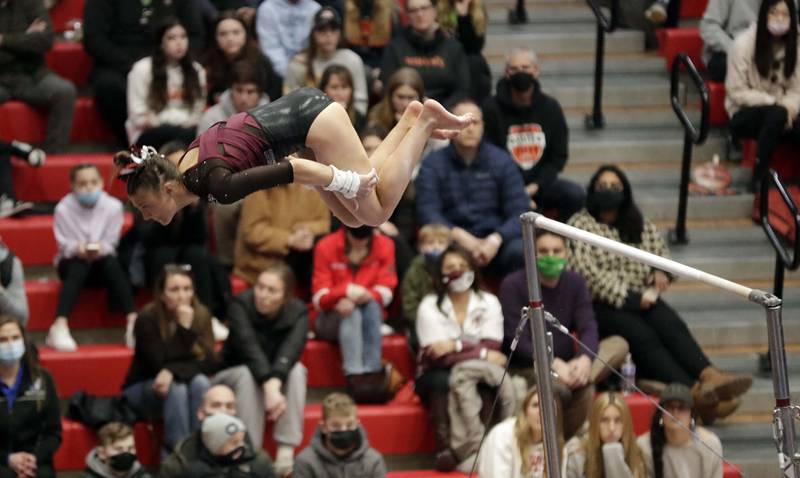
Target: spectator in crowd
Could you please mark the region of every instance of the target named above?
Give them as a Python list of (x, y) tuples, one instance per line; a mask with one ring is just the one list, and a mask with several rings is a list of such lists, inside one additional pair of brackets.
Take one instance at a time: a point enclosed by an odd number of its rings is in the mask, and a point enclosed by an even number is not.
[(291, 183), (253, 193), (244, 199), (235, 242), (235, 273), (246, 280), (251, 285), (256, 283), (258, 277), (265, 268), (283, 262), (289, 264), (305, 291), (310, 286), (313, 267), (313, 250), (316, 239), (328, 233), (331, 227), (331, 214), (316, 192), (297, 183)]
[[(691, 334), (686, 324), (660, 296), (669, 288), (672, 278), (664, 272), (625, 257), (605, 251), (580, 241), (569, 241), (570, 252), (568, 256), (570, 267), (586, 278), (593, 300), (601, 337), (620, 335), (628, 341), (633, 359), (637, 366), (637, 377), (667, 383), (678, 382), (692, 388), (695, 405), (704, 423), (708, 424), (735, 411), (739, 403), (737, 398), (748, 390), (752, 383), (752, 376), (726, 373), (714, 367)], [(569, 222), (573, 226), (660, 256), (668, 256), (668, 249), (656, 227), (644, 217), (634, 202), (632, 189), (626, 175), (617, 166), (603, 165), (592, 177), (587, 188), (589, 192), (587, 207), (572, 217)]]
[(401, 8), (400, 3), (389, 0), (377, 0), (373, 1), (359, 0), (345, 0), (344, 34), (348, 47), (358, 54), (362, 59), (365, 65), (371, 72), (370, 77), (376, 81), (380, 73), (379, 69), (383, 51), (400, 24)]
[[(186, 264), (191, 270), (196, 293), (200, 302), (210, 309), (215, 318), (212, 322), (216, 340), (224, 340), (227, 334), (223, 326), (215, 317), (224, 317), (228, 301), (232, 295), (229, 277), (207, 249), (208, 233), (207, 206), (201, 201), (180, 210), (169, 224), (162, 225), (153, 221), (145, 221), (139, 213), (135, 215), (134, 231), (142, 249), (141, 257), (143, 262), (145, 283), (140, 284), (140, 279), (132, 281), (137, 285), (153, 286), (167, 264)], [(171, 162), (176, 163), (185, 151), (185, 145), (176, 140), (161, 147), (161, 151)]]
[[(215, 385), (208, 389), (203, 398), (202, 403), (196, 412), (198, 421), (204, 427), (191, 433), (178, 444), (175, 450), (159, 469), (159, 478), (189, 478), (215, 476), (228, 476), (262, 478), (275, 478), (271, 463), (266, 453), (252, 443), (252, 435), (242, 426), (230, 419), (237, 416), (236, 396), (227, 385)], [(222, 424), (236, 424), (236, 431), (225, 436)], [(220, 453), (221, 443), (231, 440), (236, 443)], [(206, 420), (213, 416), (222, 418), (215, 418), (206, 429)]]
[(5, 458), (0, 466), (0, 477), (25, 477), (52, 478), (56, 476), (52, 459), (61, 443), (61, 421), (59, 403), (54, 382), (50, 374), (37, 364), (37, 354), (18, 319), (3, 314), (0, 318), (0, 390), (2, 394), (0, 410), (0, 447)]
[(315, 15), (321, 7), (319, 3), (312, 0), (264, 0), (257, 9), (256, 26), (257, 34), (262, 52), (268, 57), (275, 71), (282, 78), (286, 76), (289, 63), (292, 58), (306, 48), (309, 40), (310, 26)]
[(84, 46), (94, 65), (90, 76), (90, 80), (98, 110), (115, 135), (120, 144), (128, 145), (128, 137), (125, 127), (128, 112), (126, 91), (128, 74), (134, 63), (152, 52), (151, 47), (155, 26), (172, 16), (178, 17), (188, 32), (190, 49), (195, 53), (202, 51), (204, 44), (204, 27), (200, 11), (192, 0), (152, 0), (148, 2), (111, 2), (107, 0), (86, 0), (84, 11)]
[(410, 68), (400, 68), (389, 77), (388, 83), (383, 90), (383, 96), (380, 102), (371, 109), (368, 116), (369, 123), (381, 125), (386, 131), (390, 131), (397, 123), (410, 103), (414, 101), (423, 101), (425, 94), (425, 88), (422, 78), (416, 69)]
[(520, 172), (507, 152), (483, 140), (484, 124), (480, 108), (468, 99), (456, 105), (452, 110), (458, 114), (471, 113), (477, 120), (458, 134), (448, 147), (430, 154), (423, 159), (415, 184), (417, 191), (417, 212), (419, 223), (423, 225), (433, 223), (442, 224), (452, 228), (452, 240), (470, 252), (475, 263), (481, 267), (488, 267), (487, 273), (501, 277), (508, 272), (522, 267), (524, 262), (519, 215), (526, 211), (528, 202)]
[(354, 92), (354, 80), (352, 75), (346, 67), (338, 64), (332, 64), (323, 71), (318, 87), (323, 92), (345, 108), (353, 126), (357, 133), (361, 134), (366, 125), (366, 116), (356, 107)]
[(364, 429), (357, 417), (357, 408), (351, 397), (342, 393), (335, 392), (327, 395), (322, 404), (322, 419), (313, 436), (310, 445), (297, 457), (292, 474), (293, 478), (345, 477), (356, 476), (366, 478), (386, 478), (386, 467), (382, 455), (370, 446)]
[(164, 420), (164, 452), (174, 451), (180, 439), (199, 428), (198, 419), (194, 412), (199, 408), (204, 394), (209, 387), (208, 375), (217, 370), (217, 362), (211, 323), (211, 313), (196, 297), (191, 273), (184, 266), (167, 265), (154, 288), (154, 300), (142, 309), (134, 327), (135, 345), (134, 356), (123, 386), (123, 395), (140, 416), (152, 419), (160, 413)]
[(44, 149), (49, 152), (61, 152), (66, 148), (71, 132), (76, 91), (75, 86), (70, 82), (60, 77), (48, 69), (45, 63), (45, 55), (52, 46), (54, 37), (49, 15), (41, 0), (17, 0), (10, 2), (6, 2), (0, 10), (0, 72), (0, 103), (12, 100), (19, 100), (37, 107), (49, 109)]
[(446, 226), (439, 224), (428, 224), (419, 229), (417, 245), (419, 254), (415, 257), (402, 281), (401, 295), (402, 299), (402, 313), (408, 327), (408, 334), (409, 344), (415, 353), (418, 349), (418, 340), (415, 327), (419, 305), (423, 298), (433, 291), (433, 277), (435, 273), (435, 267), (441, 255), (450, 245), (450, 229)]
[(381, 326), (387, 306), (391, 303), (398, 280), (395, 269), (393, 241), (366, 225), (357, 228), (343, 227), (320, 240), (315, 247), (312, 283), (313, 305), (319, 313), (316, 322), (316, 332), (319, 339), (339, 342), (345, 376), (354, 376), (377, 372), (382, 369), (381, 356), (382, 341)]
[(22, 326), (26, 327), (29, 317), (29, 311), (28, 302), (25, 290), (25, 283), (23, 266), (21, 261), (8, 247), (0, 237), (0, 315), (8, 315), (17, 318)]
[[(598, 342), (598, 328), (588, 288), (584, 279), (576, 272), (565, 269), (567, 261), (567, 244), (564, 238), (548, 231), (538, 231), (536, 239), (537, 265), (544, 306), (565, 327), (595, 353), (599, 353), (614, 369), (621, 366), (630, 350), (624, 339), (614, 335)], [(554, 359), (552, 366), (558, 377), (554, 385), (560, 396), (563, 409), (564, 439), (572, 438), (587, 419), (594, 396), (594, 384), (601, 382), (611, 373), (600, 360), (595, 360), (582, 348), (576, 348), (573, 337), (554, 331), (553, 342)], [(499, 295), (504, 315), (504, 331), (503, 352), (508, 354), (520, 320), (522, 308), (529, 305), (526, 271), (521, 269), (508, 275), (500, 284)], [(518, 345), (511, 362), (512, 373), (524, 377), (529, 387), (535, 384), (536, 379), (533, 367), (533, 351), (530, 328), (526, 327), (519, 338)]]
[(152, 478), (151, 474), (138, 462), (137, 457), (133, 429), (126, 424), (118, 422), (112, 422), (101, 427), (97, 434), (98, 445), (90, 451), (86, 459), (86, 467), (81, 478)]
[(15, 195), (12, 168), (11, 156), (13, 155), (26, 162), (31, 166), (38, 167), (45, 163), (46, 158), (46, 154), (43, 150), (36, 148), (29, 144), (18, 141), (5, 142), (0, 140), (0, 219), (15, 216), (32, 208), (34, 203), (17, 200)]
[[(486, 437), (478, 463), (478, 478), (506, 477), (510, 478), (539, 477), (549, 476), (547, 470), (550, 465), (546, 462), (540, 413), (538, 389), (534, 386), (527, 393), (515, 416), (508, 418), (492, 429)], [(574, 472), (566, 467), (573, 462), (571, 456), (574, 451), (564, 446), (564, 441), (559, 428), (557, 431), (559, 451), (561, 458), (561, 476), (572, 477)], [(554, 397), (558, 415), (558, 400)]]
[(516, 48), (510, 52), (506, 60), (505, 77), (499, 80), (496, 87), (496, 95), (488, 99), (483, 105), (484, 121), (487, 126), (486, 139), (493, 144), (510, 152), (522, 173), (532, 208), (544, 211), (556, 209), (560, 220), (565, 221), (583, 206), (585, 195), (583, 189), (577, 184), (558, 177), (568, 160), (568, 128), (564, 114), (558, 101), (542, 92), (538, 79), (539, 69), (535, 52), (526, 48)]
[(208, 104), (213, 104), (220, 101), (220, 95), (233, 86), (237, 69), (234, 65), (240, 62), (249, 62), (257, 72), (256, 76), (259, 80), (259, 88), (269, 101), (273, 101), (281, 97), (281, 78), (276, 73), (270, 61), (260, 50), (257, 42), (250, 35), (251, 30), (237, 9), (237, 12), (224, 11), (217, 17), (213, 27), (214, 37), (204, 58), (203, 64), (206, 70), (206, 76), (208, 87)]
[(735, 37), (745, 30), (756, 20), (761, 0), (710, 0), (707, 6), (700, 23), (700, 32), (703, 42), (703, 60), (707, 68), (710, 81), (721, 82), (725, 81), (727, 66), (727, 54), (734, 41)]
[(752, 180), (752, 191), (758, 190), (761, 180), (767, 172), (773, 153), (782, 139), (787, 138), (800, 143), (800, 124), (797, 120), (800, 109), (800, 64), (797, 53), (798, 41), (797, 9), (794, 1), (774, 0), (764, 0), (759, 10), (757, 22), (738, 36), (729, 51), (727, 75), (725, 80), (726, 92), (725, 107), (731, 119), (730, 128), (734, 138), (752, 138), (758, 141), (756, 163)]
[(660, 405), (673, 416), (665, 416), (659, 408), (653, 414), (651, 428), (649, 432), (639, 437), (637, 441), (644, 457), (648, 477), (679, 478), (723, 478), (722, 451), (720, 439), (707, 428), (696, 426), (693, 414), (693, 394), (688, 387), (679, 383), (674, 383), (667, 386), (661, 395)]
[(305, 50), (293, 57), (289, 63), (284, 81), (284, 94), (304, 86), (310, 86), (315, 87), (321, 83), (323, 73), (330, 65), (339, 65), (344, 68), (350, 73), (352, 94), (355, 108), (361, 115), (367, 115), (368, 97), (364, 65), (360, 57), (350, 49), (342, 47), (342, 18), (334, 8), (324, 7), (316, 12), (314, 16), (308, 46)]
[(409, 26), (392, 39), (383, 52), (380, 75), (382, 83), (386, 84), (398, 68), (409, 67), (416, 69), (422, 78), (429, 97), (439, 101), (448, 108), (471, 95), (471, 85), (469, 64), (461, 44), (456, 40), (447, 36), (440, 28), (436, 21), (437, 15), (436, 9), (430, 0), (407, 0), (406, 9), (409, 15)]
[(155, 44), (151, 55), (136, 62), (128, 73), (127, 94), (128, 118), (125, 124), (130, 144), (150, 145), (159, 148), (170, 140), (178, 139), (188, 144), (194, 139), (198, 122), (206, 106), (205, 89), (205, 73), (202, 66), (191, 59), (188, 47), (188, 35), (186, 29), (176, 17), (166, 19), (156, 28)]
[(104, 285), (109, 291), (109, 304), (125, 313), (130, 327), (136, 319), (136, 313), (132, 288), (116, 254), (124, 219), (122, 202), (103, 191), (103, 181), (97, 166), (90, 164), (79, 164), (70, 171), (72, 191), (56, 205), (54, 219), (54, 235), (59, 248), (55, 261), (62, 284), (55, 319), (49, 330), (46, 340), (47, 345), (61, 351), (76, 351), (77, 345), (70, 333), (68, 319), (77, 302), (80, 290), (86, 285)]
[(434, 269), (433, 283), (434, 292), (425, 296), (420, 303), (417, 314), (416, 327), (420, 350), (419, 363), (422, 373), (417, 377), (415, 387), (417, 393), (428, 408), (434, 424), (437, 446), (435, 469), (442, 471), (452, 470), (457, 465), (455, 453), (451, 448), (451, 426), (448, 410), (449, 381), (452, 367), (461, 362), (477, 359), (502, 367), (506, 365), (506, 356), (500, 351), (503, 339), (502, 312), (500, 304), (496, 296), (480, 288), (480, 278), (470, 253), (455, 245), (450, 245), (438, 259)]
[(275, 465), (278, 475), (283, 476), (291, 472), (295, 447), (299, 446), (303, 433), (303, 415), (306, 398), (307, 370), (299, 361), (305, 345), (308, 332), (308, 311), (306, 305), (294, 296), (294, 275), (287, 265), (278, 263), (267, 267), (259, 276), (254, 287), (238, 295), (230, 305), (228, 315), (231, 325), (231, 333), (223, 350), (224, 364), (229, 367), (214, 376), (214, 382), (228, 384), (235, 390), (241, 418), (251, 426), (253, 447), (261, 450), (266, 420), (274, 422), (273, 437), (278, 446)]
[[(623, 396), (615, 392), (606, 392), (599, 395), (592, 406), (588, 424), (588, 433), (575, 452), (569, 456), (572, 461), (567, 467), (574, 472), (566, 478), (646, 478), (645, 463), (640, 449), (636, 442), (636, 436), (633, 430), (631, 413)], [(576, 436), (572, 441), (579, 440)]]
[(470, 97), (480, 104), (489, 95), (491, 87), (491, 72), (486, 60), (481, 53), (485, 43), (488, 19), (488, 15), (485, 7), (481, 0), (439, 0), (437, 4), (437, 21), (441, 29), (448, 35), (458, 40), (466, 54), (469, 67), (472, 90)]
[(196, 134), (199, 135), (205, 131), (214, 124), (221, 121), (225, 121), (234, 114), (247, 111), (257, 106), (267, 104), (270, 100), (264, 89), (266, 82), (263, 72), (255, 62), (245, 59), (234, 62), (226, 72), (230, 77), (230, 87), (219, 94), (216, 104), (205, 110), (198, 123)]

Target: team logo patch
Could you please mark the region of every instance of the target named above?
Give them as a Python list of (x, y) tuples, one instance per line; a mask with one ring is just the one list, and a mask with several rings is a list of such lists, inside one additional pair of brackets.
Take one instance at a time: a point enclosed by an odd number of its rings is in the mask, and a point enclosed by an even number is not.
[(507, 137), (507, 148), (521, 168), (526, 170), (532, 168), (535, 164), (541, 158), (546, 147), (546, 137), (540, 125), (536, 123), (527, 123), (525, 124), (513, 125), (509, 127)]

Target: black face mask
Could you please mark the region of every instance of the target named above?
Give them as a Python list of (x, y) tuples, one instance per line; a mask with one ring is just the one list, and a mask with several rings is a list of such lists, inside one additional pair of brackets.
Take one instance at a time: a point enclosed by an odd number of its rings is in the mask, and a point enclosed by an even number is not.
[(368, 237), (373, 234), (373, 226), (364, 225), (356, 228), (347, 228), (350, 234), (354, 237), (358, 239), (363, 239)]
[(349, 450), (352, 448), (357, 448), (360, 443), (360, 435), (358, 429), (352, 430), (334, 431), (327, 434), (329, 444), (338, 450)]
[(136, 456), (132, 453), (127, 452), (123, 452), (112, 456), (109, 459), (109, 464), (112, 469), (119, 472), (126, 472), (130, 470), (133, 466), (136, 460)]
[(509, 83), (512, 89), (519, 91), (526, 91), (530, 89), (534, 84), (535, 78), (531, 73), (525, 72), (516, 72), (508, 77)]
[(624, 192), (610, 189), (595, 190), (590, 199), (590, 201), (601, 211), (617, 211), (624, 200)]
[(230, 452), (225, 455), (218, 457), (216, 461), (221, 465), (226, 466), (234, 466), (239, 464), (246, 460), (245, 453), (245, 448), (243, 445), (234, 449)]

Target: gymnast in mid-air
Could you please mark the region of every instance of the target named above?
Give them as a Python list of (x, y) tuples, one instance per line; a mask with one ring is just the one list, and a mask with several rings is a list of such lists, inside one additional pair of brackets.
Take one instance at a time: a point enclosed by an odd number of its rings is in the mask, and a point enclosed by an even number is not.
[(176, 165), (148, 147), (142, 147), (141, 152), (118, 152), (114, 158), (118, 178), (126, 182), (129, 199), (145, 218), (167, 225), (179, 209), (200, 200), (230, 204), (256, 191), (293, 182), (315, 187), (331, 211), (346, 225), (356, 227), (365, 224), (376, 226), (388, 220), (404, 192), (429, 137), (452, 138), (473, 121), (471, 115), (455, 116), (434, 100), (409, 105), (398, 123), (369, 159), (344, 108), (316, 88), (301, 88), (271, 103), (232, 116), (225, 122), (216, 123), (193, 141)]

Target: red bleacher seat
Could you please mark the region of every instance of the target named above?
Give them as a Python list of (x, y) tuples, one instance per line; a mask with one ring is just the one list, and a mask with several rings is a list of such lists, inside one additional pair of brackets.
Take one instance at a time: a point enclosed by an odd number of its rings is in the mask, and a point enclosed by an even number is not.
[(725, 87), (724, 83), (707, 81), (706, 83), (709, 93), (709, 120), (711, 125), (720, 125), (727, 124), (729, 119), (725, 106)]
[[(19, 101), (9, 101), (0, 105), (0, 139), (5, 141), (16, 140), (37, 143), (44, 141), (46, 126), (46, 113)], [(94, 104), (93, 98), (81, 97), (76, 100), (70, 141), (77, 142), (109, 142), (114, 141), (114, 136), (101, 117)]]
[(635, 435), (640, 435), (650, 430), (653, 413), (655, 412), (655, 405), (645, 397), (637, 393), (625, 396), (625, 400), (630, 410), (632, 418), (634, 431)]
[(79, 87), (87, 84), (88, 80), (93, 64), (92, 58), (85, 52), (81, 43), (57, 41), (46, 55), (46, 62), (48, 67), (60, 76), (72, 82)]
[(64, 32), (67, 28), (67, 22), (68, 22), (74, 19), (82, 19), (84, 10), (84, 0), (59, 0), (49, 12), (54, 31), (57, 32)]
[(67, 398), (79, 390), (84, 390), (92, 395), (111, 396), (119, 394), (133, 357), (133, 351), (125, 345), (121, 344), (103, 344), (81, 345), (76, 352), (59, 352), (48, 347), (41, 347), (40, 352), (40, 361), (42, 366), (51, 372), (54, 377), (59, 397)]
[(705, 11), (707, 6), (708, 0), (682, 0), (680, 7), (680, 18), (698, 18), (702, 17)]
[[(11, 250), (18, 256), (25, 266), (38, 265), (51, 265), (58, 250), (53, 231), (53, 215), (36, 215), (18, 218), (0, 219), (0, 235)], [(133, 215), (126, 212), (123, 227), (123, 234), (130, 229), (133, 223)]]
[[(780, 143), (774, 154), (770, 164), (770, 168), (775, 170), (779, 174), (782, 181), (800, 178), (800, 164), (798, 164), (797, 159), (800, 149), (800, 145), (785, 141)], [(742, 166), (750, 168), (754, 167), (757, 154), (757, 141), (750, 139), (744, 139), (742, 142)]]
[(665, 57), (667, 70), (671, 70), (672, 63), (677, 55), (683, 52), (687, 53), (692, 61), (698, 69), (705, 69), (701, 54), (703, 46), (698, 27), (687, 27), (685, 28), (671, 28), (658, 30), (657, 34), (659, 42), (659, 51), (661, 55)]
[(465, 473), (457, 472), (440, 472), (433, 470), (409, 470), (405, 471), (395, 471), (387, 473), (387, 478), (463, 478), (469, 476)]
[[(84, 470), (86, 456), (97, 443), (96, 434), (90, 429), (78, 422), (63, 417), (62, 422), (62, 443), (54, 458), (54, 464), (57, 471)], [(141, 422), (134, 425), (134, 435), (139, 461), (146, 466), (157, 466), (160, 458), (160, 439), (163, 435), (161, 424), (157, 424), (152, 432), (148, 428), (147, 423)]]
[(112, 153), (90, 153), (88, 154), (77, 154), (49, 155), (43, 167), (34, 168), (23, 161), (14, 161), (12, 170), (15, 193), (18, 199), (27, 201), (56, 203), (71, 191), (70, 172), (77, 164), (89, 163), (97, 166), (105, 183), (106, 191), (121, 200), (127, 200), (127, 196), (124, 183), (112, 177), (113, 166), (112, 161)]

